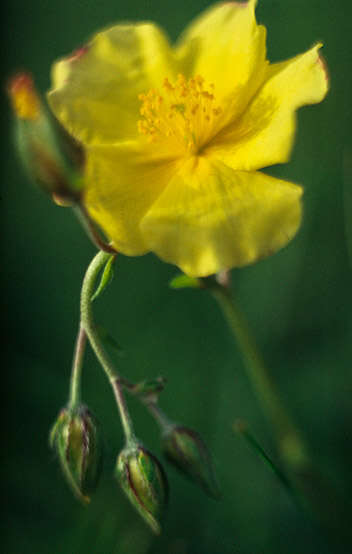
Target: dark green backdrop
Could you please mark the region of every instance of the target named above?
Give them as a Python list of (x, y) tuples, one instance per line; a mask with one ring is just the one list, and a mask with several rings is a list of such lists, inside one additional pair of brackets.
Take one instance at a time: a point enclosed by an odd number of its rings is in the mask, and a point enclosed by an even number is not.
[[(150, 255), (139, 258), (119, 257), (115, 281), (96, 307), (97, 315), (124, 346), (126, 356), (117, 362), (124, 373), (134, 379), (163, 374), (169, 382), (161, 402), (173, 418), (199, 429), (213, 451), (224, 498), (217, 503), (170, 470), (171, 498), (163, 536), (154, 539), (110, 477), (115, 458), (122, 445), (122, 434), (111, 392), (92, 353), (87, 356), (84, 375), (84, 397), (103, 425), (106, 447), (104, 475), (99, 490), (88, 508), (81, 507), (72, 497), (47, 446), (47, 433), (59, 409), (66, 401), (74, 337), (78, 322), (78, 303), (81, 279), (94, 250), (69, 210), (57, 207), (29, 184), (17, 162), (11, 143), (11, 119), (8, 104), (3, 96), (2, 167), (2, 289), (6, 316), (2, 398), (8, 405), (3, 418), (6, 444), (2, 475), (6, 486), (3, 553), (98, 554), (333, 554), (321, 533), (300, 515), (276, 479), (230, 427), (237, 416), (247, 419), (256, 435), (270, 452), (273, 446), (270, 431), (248, 383), (233, 340), (212, 298), (197, 291), (169, 291), (167, 282), (177, 271)], [(249, 268), (233, 271), (233, 285), (287, 405), (304, 432), (322, 468), (342, 492), (351, 493), (351, 391), (351, 269), (348, 258), (348, 236), (351, 214), (348, 203), (352, 184), (351, 92), (351, 3), (347, 0), (293, 1), (261, 0), (256, 14), (268, 29), (268, 57), (273, 61), (286, 58), (308, 49), (316, 40), (322, 40), (331, 78), (331, 92), (321, 105), (301, 109), (296, 144), (290, 164), (270, 169), (271, 173), (305, 185), (305, 218), (298, 237), (282, 252)], [(124, 3), (111, 0), (12, 1), (7, 7), (3, 25), (3, 54), (7, 60), (3, 80), (17, 69), (26, 68), (33, 73), (42, 92), (48, 88), (51, 62), (77, 47), (101, 27), (122, 19), (150, 19), (159, 22), (174, 39), (191, 18), (209, 4), (205, 0), (187, 1), (130, 0)], [(138, 433), (150, 447), (159, 454), (157, 427), (132, 398), (130, 402)]]

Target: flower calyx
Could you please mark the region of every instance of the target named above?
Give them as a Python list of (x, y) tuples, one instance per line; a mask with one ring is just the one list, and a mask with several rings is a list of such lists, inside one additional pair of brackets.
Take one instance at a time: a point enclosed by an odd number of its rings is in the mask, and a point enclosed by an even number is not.
[(61, 206), (69, 206), (80, 202), (83, 185), (81, 173), (83, 162), (83, 151), (79, 144), (71, 137), (51, 115), (43, 103), (30, 74), (23, 72), (16, 75), (9, 81), (7, 90), (11, 103), (15, 120), (15, 144), (22, 163), (29, 176), (41, 189), (50, 194), (55, 202)]
[(165, 472), (157, 458), (141, 445), (127, 445), (121, 452), (118, 457), (116, 467), (116, 476), (123, 490), (133, 505), (156, 535), (161, 533), (161, 520), (168, 498), (168, 484)]
[(102, 447), (100, 435), (95, 419), (87, 407), (81, 404), (76, 408), (63, 408), (60, 413), (51, 431), (49, 439), (49, 445), (57, 452), (61, 467), (69, 485), (78, 499), (85, 503), (89, 503), (91, 494), (95, 489), (101, 472), (102, 464)]
[(163, 432), (162, 439), (162, 443), (164, 454), (168, 461), (173, 464), (176, 468), (188, 478), (199, 485), (210, 496), (218, 500), (221, 495), (215, 474), (209, 450), (200, 435), (195, 431), (182, 425), (174, 424)]

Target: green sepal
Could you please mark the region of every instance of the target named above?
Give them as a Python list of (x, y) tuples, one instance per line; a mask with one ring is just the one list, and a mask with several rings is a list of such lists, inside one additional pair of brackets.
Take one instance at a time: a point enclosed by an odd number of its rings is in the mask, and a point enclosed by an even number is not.
[(101, 471), (102, 461), (102, 446), (100, 436), (95, 419), (86, 406), (82, 405), (75, 409), (64, 408), (60, 413), (56, 422), (51, 430), (49, 440), (51, 447), (56, 450), (64, 475), (72, 490), (78, 499), (85, 503), (89, 503), (91, 493), (94, 491)]
[(126, 447), (120, 454), (117, 461), (116, 470), (116, 476), (123, 490), (132, 504), (154, 532), (159, 535), (161, 531), (161, 521), (168, 498), (168, 485), (166, 476), (162, 467), (157, 458), (140, 445), (133, 447)]
[(60, 412), (60, 413), (57, 419), (51, 429), (49, 435), (49, 444), (50, 448), (54, 448), (55, 444), (55, 441), (60, 428), (61, 428), (66, 417), (65, 414), (65, 409)]
[(192, 288), (202, 288), (202, 283), (200, 279), (188, 276), (184, 274), (180, 274), (173, 277), (169, 283), (169, 287), (173, 289)]
[(20, 160), (29, 178), (43, 190), (64, 200), (70, 205), (80, 201), (84, 184), (82, 172), (84, 154), (82, 146), (68, 134), (42, 101), (32, 82), (31, 76), (27, 73), (20, 73), (10, 79), (8, 91), (11, 99), (13, 95), (13, 87), (16, 87), (16, 81), (25, 80), (27, 88), (31, 88), (37, 103), (37, 112), (32, 118), (23, 117), (14, 110), (14, 146), (17, 151)]
[(180, 425), (175, 425), (165, 432), (162, 438), (164, 454), (169, 462), (173, 464), (176, 468), (188, 478), (202, 487), (207, 494), (215, 499), (219, 499), (221, 495), (215, 474), (210, 454), (206, 445), (198, 433), (193, 430)]
[(93, 294), (91, 298), (92, 302), (99, 297), (112, 280), (114, 275), (113, 264), (116, 256), (112, 253), (108, 258), (103, 271), (99, 284), (96, 290)]

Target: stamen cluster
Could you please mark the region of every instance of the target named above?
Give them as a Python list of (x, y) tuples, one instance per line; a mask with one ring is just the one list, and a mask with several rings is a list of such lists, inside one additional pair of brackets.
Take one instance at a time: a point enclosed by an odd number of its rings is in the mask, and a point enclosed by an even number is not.
[(214, 119), (222, 113), (221, 107), (215, 105), (214, 84), (205, 85), (203, 78), (199, 75), (188, 80), (180, 73), (174, 85), (165, 77), (162, 87), (163, 91), (161, 94), (158, 89), (152, 89), (148, 92), (139, 95), (142, 105), (140, 109), (141, 118), (138, 122), (138, 129), (140, 133), (147, 136), (150, 142), (155, 142), (165, 138), (174, 139), (184, 148), (192, 153), (197, 152), (209, 135)]

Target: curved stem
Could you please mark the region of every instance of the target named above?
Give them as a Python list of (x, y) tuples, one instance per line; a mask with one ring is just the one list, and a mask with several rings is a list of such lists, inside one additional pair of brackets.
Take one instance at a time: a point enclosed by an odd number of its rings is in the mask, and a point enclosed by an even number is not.
[(93, 350), (108, 378), (112, 386), (118, 407), (125, 436), (128, 444), (136, 442), (133, 426), (123, 394), (119, 376), (114, 367), (101, 342), (94, 320), (91, 300), (94, 290), (96, 280), (99, 273), (111, 255), (101, 250), (93, 259), (88, 268), (83, 281), (81, 295), (81, 324), (86, 333)]
[(69, 402), (69, 406), (72, 410), (77, 407), (81, 401), (81, 378), (82, 368), (86, 343), (86, 334), (84, 329), (80, 323), (79, 330), (76, 341), (75, 351), (72, 368), (71, 378), (70, 385)]
[(92, 242), (98, 249), (111, 254), (117, 254), (117, 252), (112, 246), (108, 244), (103, 240), (99, 234), (95, 225), (91, 219), (82, 203), (77, 203), (73, 206), (73, 210), (85, 231)]
[(146, 399), (142, 399), (142, 403), (143, 403), (159, 425), (163, 433), (168, 433), (174, 426), (175, 428), (175, 423), (171, 421), (155, 400), (150, 400)]

